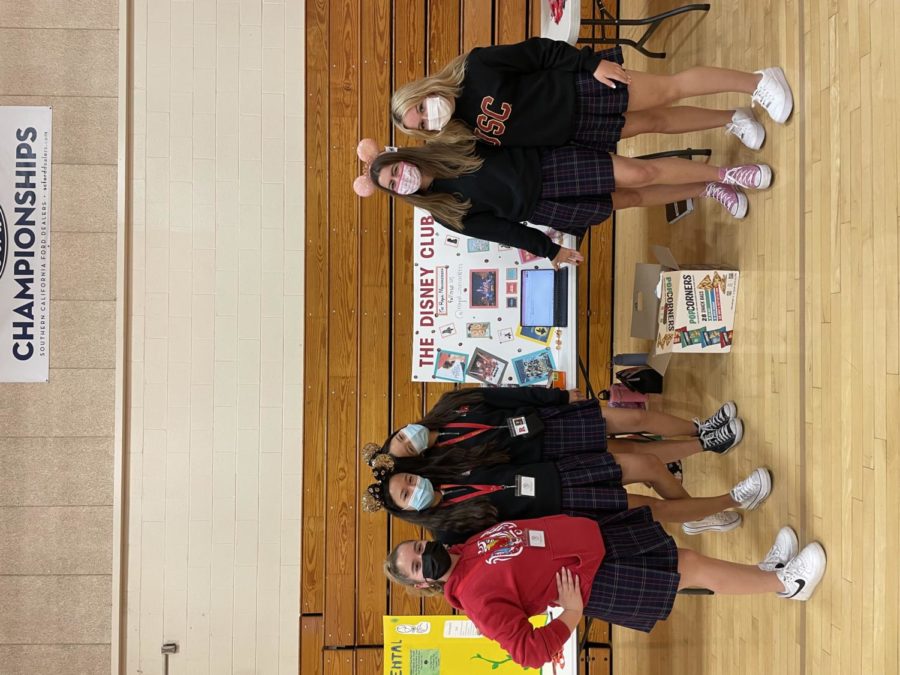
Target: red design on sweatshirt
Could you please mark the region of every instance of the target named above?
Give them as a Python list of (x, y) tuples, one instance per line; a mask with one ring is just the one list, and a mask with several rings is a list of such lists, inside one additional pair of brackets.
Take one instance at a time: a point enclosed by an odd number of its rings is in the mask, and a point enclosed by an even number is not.
[(509, 117), (512, 111), (512, 106), (506, 102), (500, 102), (499, 111), (491, 110), (490, 106), (494, 105), (495, 99), (491, 96), (485, 96), (482, 101), (481, 108), (482, 113), (476, 117), (476, 126), (474, 130), (475, 135), (487, 142), (496, 145), (501, 145), (499, 137), (503, 135), (507, 129), (504, 123)]

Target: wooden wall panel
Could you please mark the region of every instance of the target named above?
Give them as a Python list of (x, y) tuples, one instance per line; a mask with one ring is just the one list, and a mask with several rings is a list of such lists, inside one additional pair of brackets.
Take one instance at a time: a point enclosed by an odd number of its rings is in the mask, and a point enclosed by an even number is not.
[(355, 650), (349, 649), (342, 649), (338, 650), (324, 650), (324, 675), (354, 675), (356, 670), (356, 659)]
[(383, 675), (383, 650), (379, 648), (365, 648), (356, 650), (356, 675)]
[[(412, 208), (398, 200), (393, 200), (393, 222), (392, 327), (392, 429), (418, 418), (423, 412), (424, 385), (410, 381), (410, 367), (412, 355), (412, 271), (413, 245)], [(424, 0), (394, 0), (394, 88), (425, 75), (427, 25)], [(421, 602), (402, 590), (391, 586), (391, 612), (401, 614), (418, 614), (421, 610)], [(419, 538), (419, 529), (396, 519), (391, 519), (391, 547), (404, 540)], [(411, 139), (403, 133), (395, 133), (396, 145), (411, 145)]]
[[(461, 52), (460, 0), (431, 0), (428, 6), (428, 68), (429, 74), (439, 71), (451, 60)], [(426, 599), (423, 603), (423, 611), (427, 614), (438, 615), (452, 613), (452, 607), (441, 597)], [(427, 384), (426, 389), (426, 409), (435, 404), (442, 394), (453, 389), (453, 384)], [(427, 536), (424, 531), (421, 536)]]
[(589, 647), (585, 656), (587, 667), (586, 672), (590, 675), (610, 675), (612, 672), (612, 657), (610, 648), (606, 647)]
[(496, 4), (495, 44), (509, 44), (519, 42), (525, 39), (527, 31), (526, 16), (527, 0), (503, 0)]
[(322, 651), (324, 640), (324, 621), (321, 615), (315, 616), (302, 616), (300, 620), (300, 654), (299, 673), (315, 675), (323, 672), (323, 656)]
[[(367, 200), (356, 200), (359, 205), (361, 305), (359, 315), (361, 348), (359, 354), (359, 440), (354, 449), (358, 449), (367, 442), (380, 442), (386, 436), (390, 419), (390, 347), (391, 341), (389, 308), (391, 299), (389, 250), (391, 238), (390, 207), (386, 196), (379, 194)], [(360, 70), (360, 137), (389, 139), (391, 0), (373, 0), (362, 4), (361, 29), (362, 64)], [(356, 642), (363, 644), (379, 644), (382, 640), (381, 618), (387, 611), (387, 582), (379, 570), (387, 549), (388, 523), (383, 514), (360, 513), (358, 521), (357, 606)], [(356, 456), (360, 469), (356, 492), (357, 498), (371, 481), (371, 473)]]
[(462, 51), (468, 51), (475, 47), (491, 44), (494, 6), (493, 0), (462, 0)]
[(357, 408), (359, 324), (359, 253), (357, 200), (351, 196), (350, 187), (356, 174), (355, 150), (358, 136), (359, 94), (359, 4), (357, 0), (334, 0), (329, 3), (330, 19), (330, 146), (332, 157), (329, 167), (329, 274), (328, 397), (327, 460), (325, 468), (326, 492), (326, 549), (325, 644), (337, 646), (352, 644), (355, 638), (357, 475), (358, 468), (357, 443), (358, 412)]
[(317, 347), (305, 350), (304, 431), (302, 567), (301, 578), (301, 610), (305, 613), (321, 613), (324, 609), (325, 538), (324, 517), (324, 464), (326, 455), (325, 430), (327, 426), (327, 361), (323, 361), (319, 347), (328, 341), (328, 276), (320, 272), (328, 265), (328, 166), (329, 118), (328, 7), (326, 0), (307, 0), (305, 18), (308, 43), (318, 46), (307, 50), (306, 69), (307, 104), (306, 117), (306, 236), (305, 291), (306, 302), (305, 333), (307, 344)]

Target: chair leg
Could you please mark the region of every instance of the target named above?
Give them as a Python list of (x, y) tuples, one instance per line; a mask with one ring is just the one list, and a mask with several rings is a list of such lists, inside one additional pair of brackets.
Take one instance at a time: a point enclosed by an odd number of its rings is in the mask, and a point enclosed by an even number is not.
[(704, 157), (710, 157), (712, 152), (710, 148), (701, 149), (685, 148), (687, 149), (665, 151), (647, 154), (635, 157), (638, 159), (653, 159), (673, 157), (692, 159), (697, 156)]
[(598, 0), (598, 4), (601, 14), (610, 18), (594, 19), (583, 19), (582, 24), (614, 27), (629, 26), (647, 26), (646, 30), (637, 41), (626, 38), (585, 38), (578, 41), (587, 44), (614, 44), (631, 46), (646, 56), (652, 58), (665, 58), (666, 53), (649, 50), (645, 46), (646, 42), (656, 31), (666, 19), (689, 12), (698, 11), (708, 12), (712, 6), (707, 3), (693, 3), (649, 17), (638, 19), (622, 19), (615, 17), (608, 12), (603, 4)]

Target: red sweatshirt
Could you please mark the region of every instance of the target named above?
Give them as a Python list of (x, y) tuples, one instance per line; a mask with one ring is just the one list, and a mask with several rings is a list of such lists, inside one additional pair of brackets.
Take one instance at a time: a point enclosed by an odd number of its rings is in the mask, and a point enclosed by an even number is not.
[(525, 667), (540, 668), (559, 652), (571, 633), (566, 624), (557, 618), (545, 627), (535, 628), (528, 621), (529, 617), (541, 614), (558, 599), (555, 574), (565, 566), (580, 577), (580, 590), (585, 604), (589, 598), (593, 580), (605, 553), (598, 523), (589, 519), (558, 515), (548, 517), (504, 522), (470, 538), (464, 543), (450, 548), (450, 552), (461, 556), (445, 585), (444, 594), (451, 605), (463, 611), (485, 636), (498, 642), (516, 662)]

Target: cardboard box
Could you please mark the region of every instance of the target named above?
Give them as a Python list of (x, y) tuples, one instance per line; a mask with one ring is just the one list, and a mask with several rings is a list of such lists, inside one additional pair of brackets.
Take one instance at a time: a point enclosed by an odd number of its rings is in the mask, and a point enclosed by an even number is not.
[(730, 352), (733, 338), (734, 321), (740, 273), (731, 266), (695, 265), (680, 266), (668, 248), (653, 246), (653, 252), (660, 264), (637, 263), (635, 272), (631, 336), (653, 340), (654, 344), (647, 363), (659, 372), (664, 373), (672, 354), (681, 353), (717, 354)]

